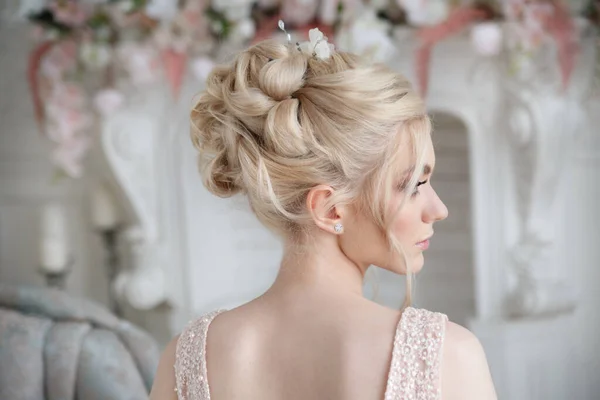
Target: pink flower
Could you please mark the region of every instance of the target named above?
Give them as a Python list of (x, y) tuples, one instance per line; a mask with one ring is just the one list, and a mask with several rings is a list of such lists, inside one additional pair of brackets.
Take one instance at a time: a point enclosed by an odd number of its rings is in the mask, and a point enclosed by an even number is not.
[(512, 34), (516, 36), (517, 44), (525, 50), (529, 51), (539, 47), (547, 36), (544, 26), (546, 22), (552, 15), (554, 11), (554, 7), (551, 3), (539, 1), (513, 0), (507, 0), (504, 4), (504, 10), (508, 20), (515, 23)]
[(81, 177), (83, 172), (83, 160), (89, 149), (91, 144), (91, 140), (88, 136), (78, 135), (67, 141), (62, 142), (53, 150), (52, 157), (52, 161), (64, 171), (69, 176), (73, 178)]
[(42, 27), (38, 25), (34, 25), (32, 29), (30, 34), (32, 39), (37, 42), (41, 42), (45, 37), (46, 32)]
[(194, 27), (186, 26), (186, 22), (181, 15), (180, 18), (176, 18), (174, 22), (175, 26), (174, 30), (172, 26), (167, 26), (159, 28), (154, 32), (154, 39), (156, 43), (161, 50), (166, 50), (168, 49), (185, 54), (192, 44), (193, 31)]
[(506, 0), (503, 2), (504, 8), (504, 13), (507, 19), (512, 20), (517, 20), (521, 18), (523, 11), (524, 6), (525, 8), (525, 0)]
[(76, 108), (80, 108), (84, 106), (86, 99), (84, 91), (81, 85), (79, 85), (73, 82), (56, 82), (50, 95), (49, 101), (62, 107)]
[(75, 42), (71, 41), (64, 41), (55, 45), (41, 62), (40, 69), (41, 74), (53, 80), (57, 80), (67, 72), (75, 68), (76, 62), (77, 48)]
[(132, 14), (131, 9), (133, 2), (130, 2), (131, 6), (129, 6), (127, 2), (120, 2), (114, 6), (107, 7), (106, 11), (110, 18), (111, 22), (115, 25), (117, 29), (122, 29), (135, 24), (139, 23), (141, 13), (137, 12)]
[(97, 93), (94, 99), (94, 104), (96, 109), (101, 115), (105, 117), (109, 115), (115, 111), (123, 104), (124, 100), (124, 96), (118, 91), (114, 89), (104, 89)]
[(197, 27), (200, 25), (206, 25), (206, 20), (204, 12), (205, 6), (204, 1), (192, 1), (186, 3), (183, 10), (181, 14), (182, 19), (184, 20), (187, 26), (192, 27)]
[(281, 0), (283, 1), (281, 9), (281, 19), (291, 26), (302, 26), (308, 24), (314, 20), (316, 15), (319, 4), (319, 1), (315, 0)]
[(130, 76), (134, 85), (142, 85), (156, 82), (160, 75), (160, 70), (161, 66), (160, 61), (156, 52), (152, 47), (139, 45), (132, 43), (126, 43), (119, 48), (119, 56), (123, 63), (124, 68)]
[(84, 25), (88, 17), (86, 9), (77, 1), (68, 0), (66, 1), (52, 1), (49, 7), (52, 11), (55, 20), (69, 26), (73, 26), (78, 27)]
[(544, 27), (545, 22), (552, 14), (554, 10), (553, 6), (549, 4), (533, 3), (528, 5), (524, 8), (523, 23), (524, 31), (526, 39), (531, 47), (537, 47), (543, 40), (546, 35)]
[(81, 110), (65, 107), (61, 107), (57, 105), (49, 105), (46, 109), (48, 120), (47, 133), (51, 140), (57, 143), (61, 143), (70, 140), (78, 134), (90, 128), (93, 123), (93, 119), (91, 115)]

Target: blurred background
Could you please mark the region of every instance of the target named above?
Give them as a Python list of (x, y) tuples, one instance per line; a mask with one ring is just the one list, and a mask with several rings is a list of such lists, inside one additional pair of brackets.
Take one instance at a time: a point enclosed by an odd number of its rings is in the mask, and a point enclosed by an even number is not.
[[(597, 371), (600, 367), (600, 206), (600, 125), (599, 0), (519, 0), (475, 1), (463, 0), (86, 0), (0, 0), (0, 396), (1, 400), (55, 398), (144, 398), (151, 382), (158, 351), (195, 316), (219, 308), (232, 308), (261, 294), (275, 278), (281, 253), (280, 241), (258, 224), (243, 198), (217, 199), (202, 188), (189, 135), (188, 111), (212, 67), (253, 42), (270, 37), (287, 40), (277, 21), (283, 20), (293, 42), (308, 40), (308, 30), (317, 26), (338, 49), (356, 52), (405, 74), (426, 99), (433, 118), (437, 165), (433, 184), (448, 207), (450, 217), (438, 226), (422, 272), (416, 278), (416, 306), (439, 311), (473, 331), (483, 342), (500, 399), (600, 399)], [(400, 308), (404, 294), (403, 278), (372, 268), (365, 282), (365, 295), (387, 306)], [(100, 372), (129, 370), (129, 387), (104, 382)], [(129, 346), (132, 337), (147, 346)]]

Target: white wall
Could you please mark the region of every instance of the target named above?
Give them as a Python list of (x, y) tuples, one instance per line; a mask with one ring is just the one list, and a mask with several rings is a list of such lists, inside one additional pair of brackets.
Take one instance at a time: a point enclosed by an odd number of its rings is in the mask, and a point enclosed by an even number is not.
[(564, 180), (564, 190), (560, 199), (560, 207), (564, 212), (561, 217), (563, 229), (560, 241), (565, 244), (561, 261), (563, 266), (575, 282), (579, 300), (574, 322), (570, 329), (576, 352), (570, 361), (574, 363), (574, 380), (571, 385), (584, 389), (581, 399), (597, 399), (600, 395), (600, 381), (597, 374), (600, 368), (600, 202), (600, 113), (600, 92), (594, 100), (588, 104), (592, 118), (589, 130), (586, 135), (578, 140), (577, 152)]

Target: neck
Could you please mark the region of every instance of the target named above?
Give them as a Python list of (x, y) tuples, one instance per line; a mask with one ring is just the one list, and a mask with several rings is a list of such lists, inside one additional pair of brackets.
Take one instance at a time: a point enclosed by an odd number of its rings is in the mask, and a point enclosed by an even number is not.
[(286, 241), (284, 254), (277, 277), (269, 292), (295, 293), (304, 292), (340, 295), (357, 296), (363, 297), (363, 278), (368, 266), (358, 265), (347, 258), (338, 245), (336, 236), (324, 234), (320, 237), (313, 238), (312, 244), (299, 246), (290, 241)]

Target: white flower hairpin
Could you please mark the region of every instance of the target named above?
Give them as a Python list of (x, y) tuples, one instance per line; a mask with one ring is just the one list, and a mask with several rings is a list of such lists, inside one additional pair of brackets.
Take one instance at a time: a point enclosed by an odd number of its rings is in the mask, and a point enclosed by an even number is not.
[[(309, 31), (309, 40), (301, 43), (296, 43), (298, 50), (304, 53), (312, 56), (318, 59), (324, 60), (329, 58), (334, 50), (334, 44), (328, 43), (328, 39), (318, 28), (314, 28)], [(289, 44), (291, 42), (291, 36), (285, 29), (284, 21), (279, 20), (278, 25), (281, 30), (287, 35)]]

